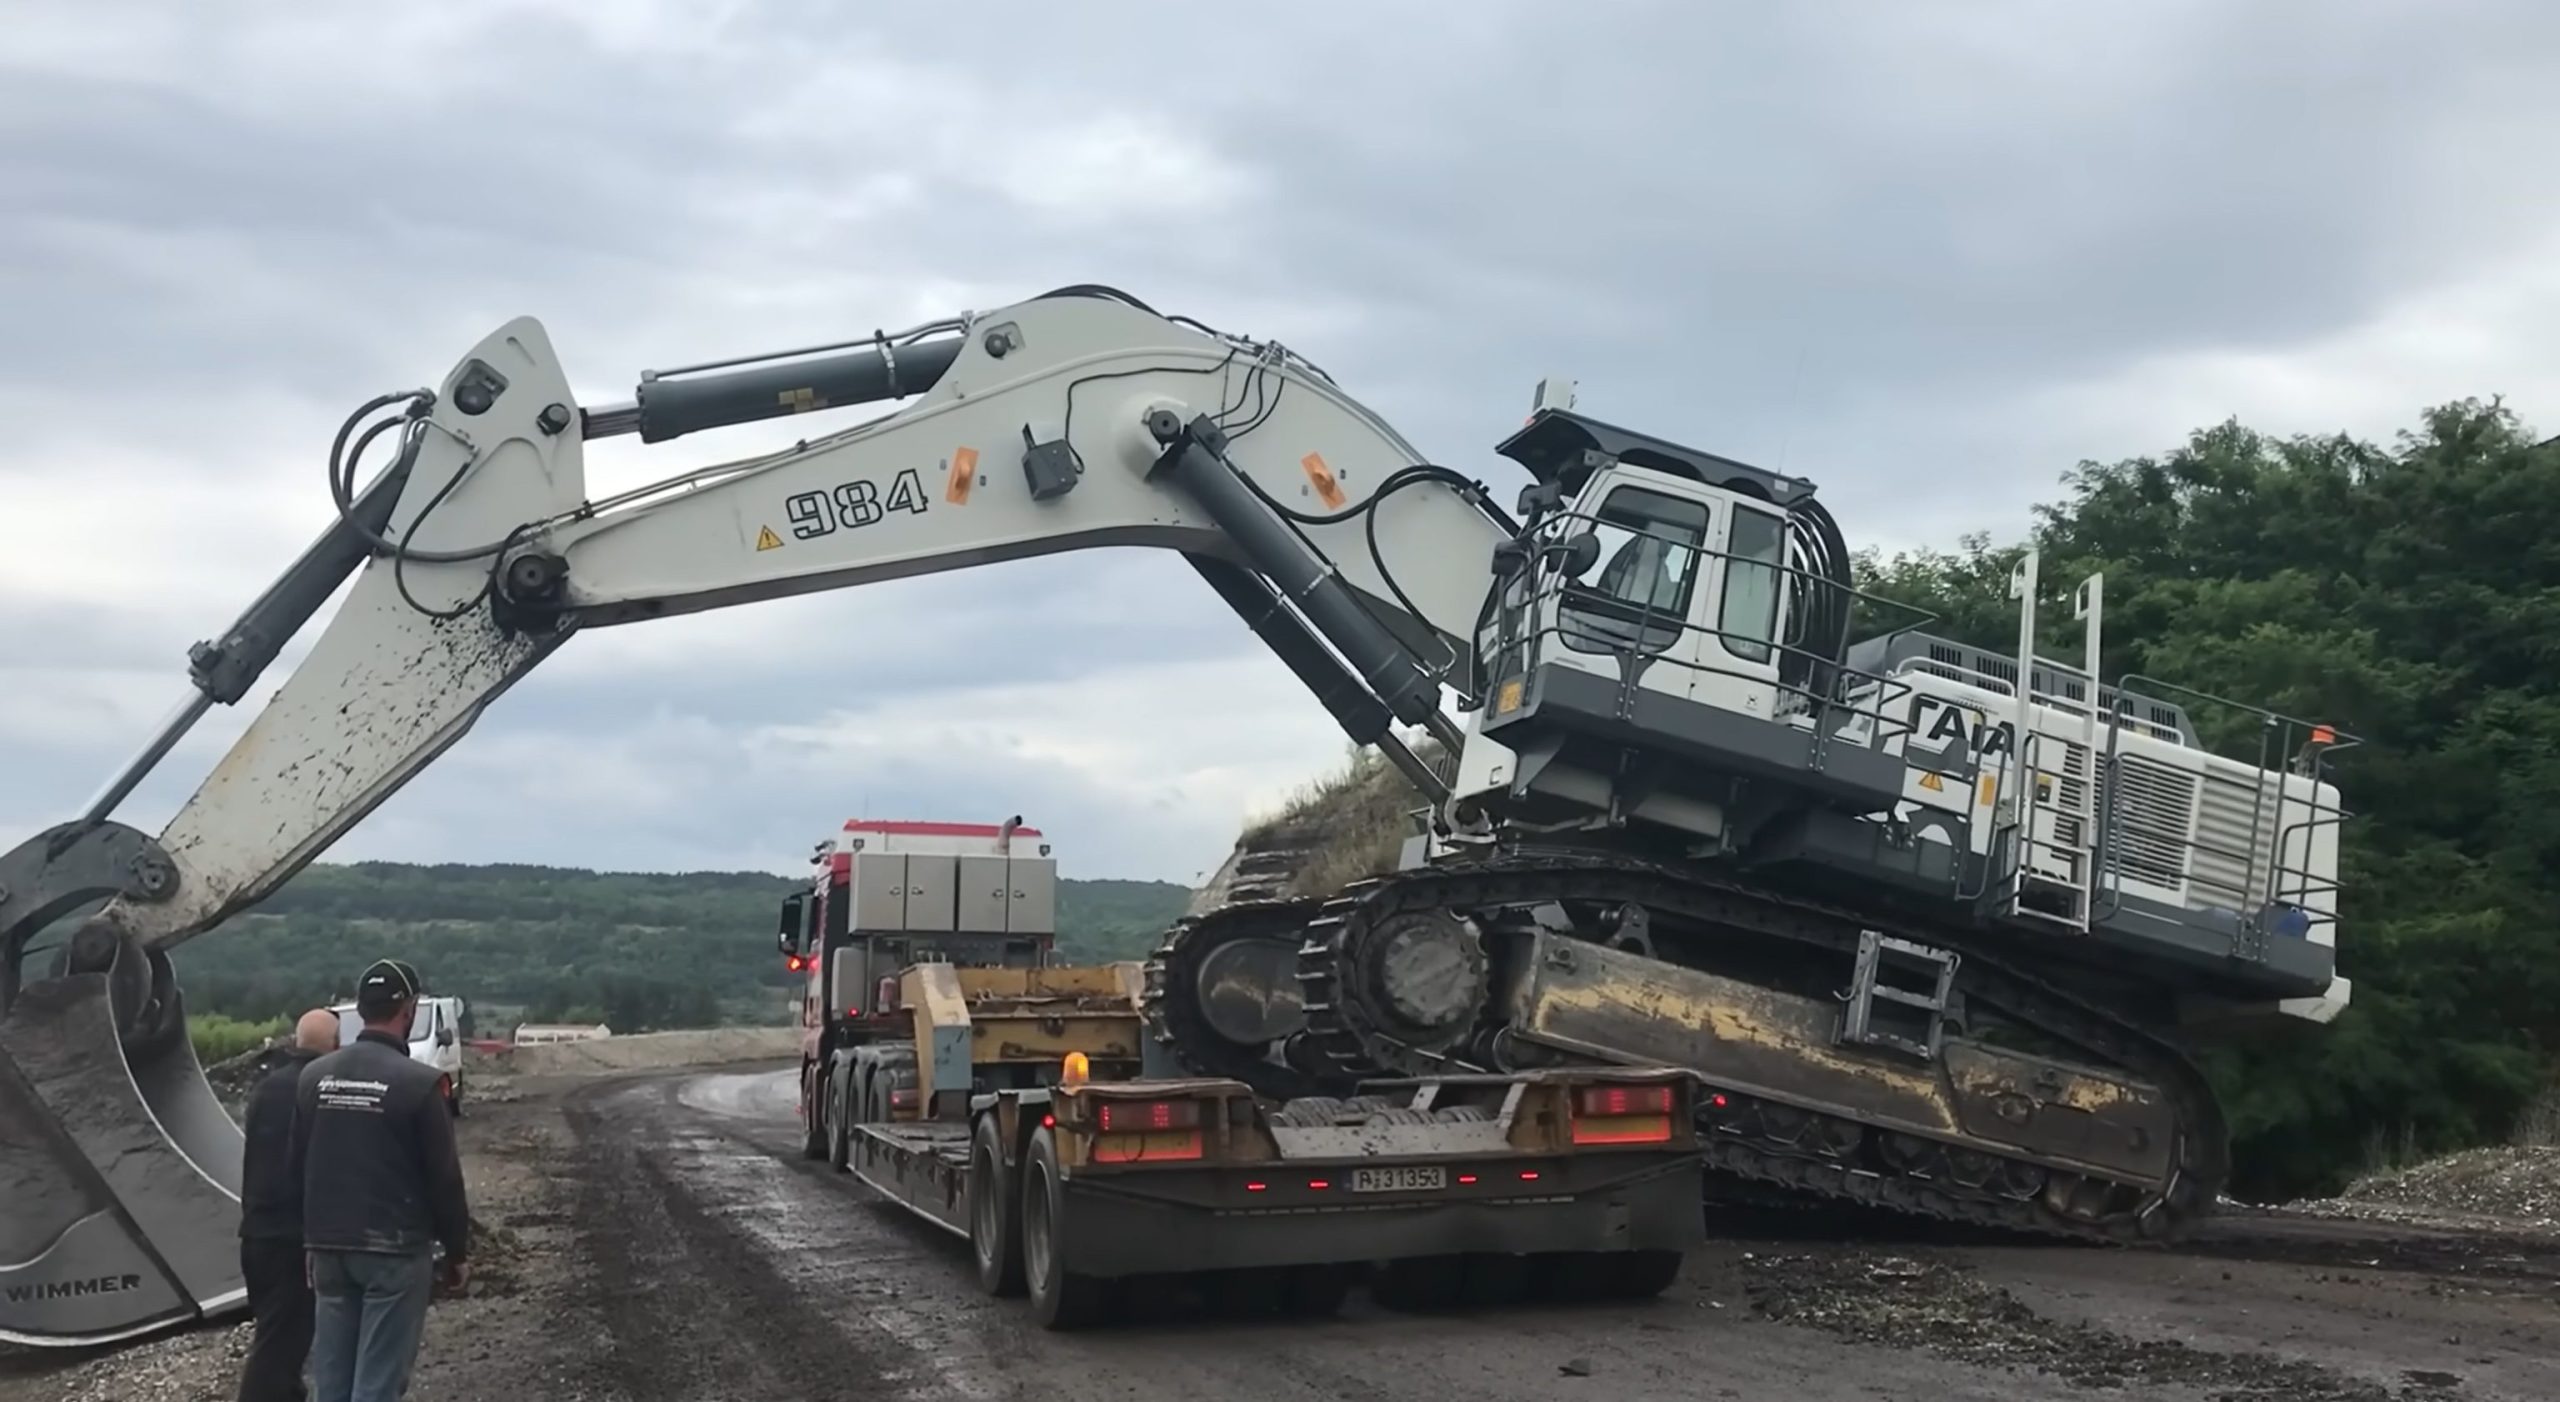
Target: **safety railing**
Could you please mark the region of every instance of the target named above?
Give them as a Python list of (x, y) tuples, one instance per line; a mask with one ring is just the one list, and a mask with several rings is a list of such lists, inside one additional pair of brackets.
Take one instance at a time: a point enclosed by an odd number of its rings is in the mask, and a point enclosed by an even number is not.
[[(2136, 834), (2128, 832), (2132, 765), (2155, 763), (2121, 751), (2118, 728), (2109, 726), (2100, 793), (2099, 869), (2106, 888), (2102, 909), (2109, 915), (2120, 909), (2126, 876), (2160, 885), (2183, 884), (2190, 901), (2225, 894), (2233, 901), (2245, 933), (2261, 948), (2271, 919), (2295, 918), (2301, 933), (2337, 922), (2343, 886), (2333, 848), (2327, 875), (2312, 868), (2318, 829), (2340, 827), (2352, 816), (2341, 802), (2322, 799), (2331, 757), (2362, 742), (2332, 727), (2147, 676), (2127, 674), (2117, 691), (2186, 696), (2223, 715), (2254, 718), (2257, 754), (2247, 781), (2206, 768), (2195, 775), (2193, 832), (2168, 831), (2155, 824)], [(2164, 875), (2173, 866), (2182, 883), (2130, 871), (2137, 860)], [(2204, 749), (2234, 763), (2251, 763), (2244, 755), (2225, 752), (2207, 737)], [(2191, 773), (2155, 765), (2169, 776), (2152, 775), (2150, 781), (2176, 783)]]
[[(1879, 750), (1913, 731), (1909, 701), (1917, 689), (1905, 680), (1852, 667), (1844, 660), (1845, 644), (1827, 650), (1805, 635), (1807, 621), (1827, 616), (1846, 620), (1857, 603), (1916, 616), (1896, 632), (1926, 625), (1935, 615), (1778, 561), (1705, 546), (1669, 533), (1570, 510), (1548, 514), (1521, 535), (1527, 557), (1518, 574), (1499, 583), (1494, 612), (1476, 650), (1484, 694), (1548, 661), (1551, 648), (1615, 657), (1620, 674), (1617, 710), (1628, 716), (1647, 673), (1662, 665), (1692, 676), (1713, 676), (1772, 690), (1772, 719), (1805, 718), (1814, 738), (1813, 764), (1834, 740)], [(1667, 601), (1656, 588), (1617, 593), (1585, 582), (1583, 576), (1605, 572), (1608, 561), (1588, 560), (1579, 572), (1568, 567), (1567, 540), (1604, 527), (1624, 551), (1636, 540), (1652, 541), (1662, 560), (1682, 563)], [(1726, 590), (1738, 567), (1771, 584), (1765, 629), (1727, 626)], [(1719, 624), (1696, 623), (1687, 615), (1712, 590)]]

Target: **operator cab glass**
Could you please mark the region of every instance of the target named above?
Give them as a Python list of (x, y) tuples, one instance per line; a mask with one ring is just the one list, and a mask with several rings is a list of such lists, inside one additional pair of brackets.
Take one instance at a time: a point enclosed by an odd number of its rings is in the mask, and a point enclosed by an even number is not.
[(1610, 490), (1589, 524), (1598, 542), (1600, 564), (1592, 577), (1567, 584), (1562, 609), (1563, 636), (1568, 647), (1585, 652), (1614, 652), (1627, 648), (1655, 654), (1675, 646), (1682, 636), (1697, 583), (1702, 548), (1706, 546), (1713, 513), (1706, 503), (1627, 484)]

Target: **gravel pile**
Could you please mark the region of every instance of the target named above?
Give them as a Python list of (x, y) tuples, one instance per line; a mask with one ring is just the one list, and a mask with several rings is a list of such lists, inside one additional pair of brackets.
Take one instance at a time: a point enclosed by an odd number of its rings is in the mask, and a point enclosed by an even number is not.
[(2038, 1372), (2089, 1389), (2188, 1387), (2217, 1402), (2417, 1402), (2444, 1395), (2434, 1375), (2410, 1374), (2398, 1390), (2343, 1376), (2313, 1363), (2266, 1354), (2206, 1351), (2172, 1339), (2138, 1339), (2085, 1325), (2048, 1319), (2011, 1295), (1939, 1260), (1848, 1251), (1821, 1255), (1746, 1253), (1742, 1261), (1747, 1303), (1756, 1314), (1773, 1321), (1820, 1328), (1859, 1343), (1931, 1352), (1973, 1366)]
[(61, 1356), (49, 1350), (30, 1350), (0, 1358), (0, 1378), (27, 1378), (41, 1385), (40, 1394), (66, 1402), (229, 1402), (235, 1396), (240, 1368), (253, 1332), (244, 1322), (220, 1327), (210, 1327), (115, 1348), (83, 1361), (56, 1368)]
[(2338, 1197), (2289, 1204), (2295, 1210), (2325, 1215), (2412, 1222), (2441, 1218), (2489, 1218), (2513, 1225), (2560, 1231), (2560, 1147), (2501, 1147), (2463, 1151), (2408, 1168), (2359, 1180)]

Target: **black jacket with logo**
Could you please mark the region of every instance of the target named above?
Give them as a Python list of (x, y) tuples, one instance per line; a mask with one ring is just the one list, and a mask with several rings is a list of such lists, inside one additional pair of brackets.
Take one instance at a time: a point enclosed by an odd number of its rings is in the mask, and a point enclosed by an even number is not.
[(300, 1071), (321, 1054), (292, 1047), (264, 1072), (247, 1099), (242, 1120), (243, 1148), (240, 1237), (301, 1241), (303, 1181), (293, 1162), (294, 1122)]
[(294, 1156), (303, 1181), (303, 1236), (309, 1248), (407, 1253), (440, 1241), (450, 1263), (467, 1258), (469, 1224), (464, 1182), (449, 1110), (440, 1089), (441, 1072), (410, 1057), (404, 1044), (392, 1035), (367, 1029), (355, 1043), (310, 1062), (299, 1074)]

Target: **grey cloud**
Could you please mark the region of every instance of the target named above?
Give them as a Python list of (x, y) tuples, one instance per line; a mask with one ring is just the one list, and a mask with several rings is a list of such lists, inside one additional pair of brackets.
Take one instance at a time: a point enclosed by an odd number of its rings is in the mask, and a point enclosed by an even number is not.
[[(203, 60), (154, 71), (144, 42), (119, 77), (113, 45), (75, 68), (0, 57), (0, 394), (20, 441), (146, 445), (226, 473), (308, 484), (338, 410), (381, 388), (427, 381), (502, 317), (542, 317), (585, 394), (620, 399), (641, 367), (843, 336), (1083, 279), (1115, 282), (1165, 308), (1293, 341), (1436, 457), (1504, 486), (1518, 479), (1490, 455), (1546, 372), (1579, 375), (1588, 411), (1820, 480), (1856, 544), (2015, 523), (2072, 459), (2152, 451), (2172, 441), (2090, 441), (2082, 424), (2020, 416), (2042, 393), (2168, 356), (2309, 346), (2551, 234), (2560, 197), (2508, 165), (2553, 119), (2560, 15), (2543, 6), (2151, 5), (2100, 18), (2085, 8), (1478, 4), (1456, 7), (987, 4), (962, 23), (929, 8), (744, 6), (676, 46), (607, 42), (603, 14), (436, 6), (353, 59), (282, 58), (187, 5), (52, 21), (168, 33)], [(492, 712), (472, 748), (617, 740), (660, 714), (731, 728), (812, 720), (849, 698), (949, 693), (997, 676), (1074, 689), (1126, 665), (1257, 649), (1177, 563), (1086, 555), (773, 607), (815, 631), (706, 669), (677, 642), (613, 669), (559, 662)], [(768, 792), (673, 821), (596, 815), (592, 835), (464, 816), (487, 791), (438, 767), (351, 841), (502, 854), (531, 829), (607, 863), (770, 846), (789, 856), (841, 794)], [(69, 579), (40, 598), (0, 598), (0, 643), (20, 664), (179, 671), (184, 642), (214, 631), (244, 599), (186, 598), (161, 613), (105, 610)], [(1153, 835), (1146, 807), (1039, 766), (923, 753), (882, 760), (878, 785), (914, 812), (1041, 801)], [(1103, 155), (1088, 198), (1060, 203), (1041, 141), (1116, 118), (1211, 161), (1199, 187), (1143, 151)], [(20, 808), (77, 802), (119, 755), (0, 756)], [(709, 437), (651, 451), (667, 470), (726, 453)], [(663, 756), (717, 791), (717, 746)], [(44, 469), (0, 443), (0, 486)], [(1155, 836), (1086, 849), (1144, 862)]]

